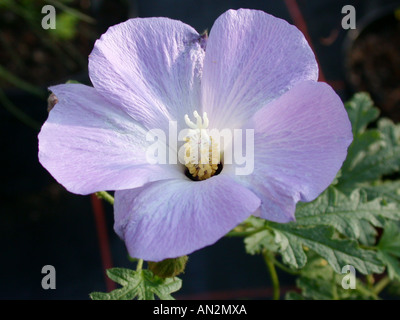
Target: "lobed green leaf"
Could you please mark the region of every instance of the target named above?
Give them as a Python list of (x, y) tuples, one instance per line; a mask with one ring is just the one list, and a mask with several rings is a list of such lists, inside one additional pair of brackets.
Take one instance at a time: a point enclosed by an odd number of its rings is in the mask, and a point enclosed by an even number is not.
[(305, 265), (307, 258), (304, 251), (304, 247), (311, 249), (325, 259), (337, 273), (340, 273), (343, 266), (348, 265), (352, 265), (363, 274), (378, 273), (383, 272), (383, 266), (380, 260), (376, 256), (376, 252), (360, 248), (355, 240), (333, 238), (334, 232), (333, 227), (320, 225), (309, 227), (300, 227), (294, 223), (284, 224), (272, 223), (269, 225), (279, 237), (277, 239), (281, 245), (280, 251), (284, 262), (296, 268), (301, 268)]
[(133, 270), (122, 268), (115, 268), (107, 270), (107, 275), (114, 281), (121, 285), (123, 288), (116, 289), (108, 293), (94, 292), (90, 294), (91, 299), (96, 300), (131, 300), (136, 298), (139, 300), (154, 300), (156, 296), (163, 300), (173, 300), (171, 293), (178, 291), (181, 287), (181, 280), (177, 278), (172, 278), (162, 279), (152, 274), (152, 272), (148, 270), (133, 271)]

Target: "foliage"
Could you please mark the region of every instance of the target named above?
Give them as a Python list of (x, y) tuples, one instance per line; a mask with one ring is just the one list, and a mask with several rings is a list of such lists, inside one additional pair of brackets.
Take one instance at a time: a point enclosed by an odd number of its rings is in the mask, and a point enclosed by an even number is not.
[[(301, 292), (292, 292), (286, 295), (286, 299), (379, 299), (378, 295), (391, 280), (400, 280), (400, 181), (396, 179), (400, 164), (400, 126), (387, 119), (378, 119), (379, 113), (367, 93), (357, 93), (345, 106), (352, 124), (354, 140), (348, 151), (348, 156), (342, 167), (341, 171), (331, 186), (313, 202), (298, 204), (296, 212), (296, 222), (285, 224), (262, 221), (253, 217), (241, 226), (241, 233), (249, 233), (244, 239), (246, 249), (251, 255), (267, 251), (274, 253), (277, 266), (299, 275), (296, 284)], [(358, 274), (355, 289), (344, 289), (341, 282), (347, 273), (342, 273), (342, 268), (347, 265), (354, 267)], [(376, 277), (382, 279), (374, 285)]]
[(109, 278), (121, 285), (123, 287), (115, 290), (114, 290), (109, 293), (95, 292), (91, 293), (90, 297), (94, 300), (131, 300), (135, 298), (142, 300), (154, 300), (156, 295), (163, 300), (173, 300), (171, 293), (181, 289), (181, 280), (177, 278), (171, 278), (163, 279), (154, 275), (150, 270), (138, 270), (134, 271), (129, 269), (121, 268), (113, 268), (106, 271)]

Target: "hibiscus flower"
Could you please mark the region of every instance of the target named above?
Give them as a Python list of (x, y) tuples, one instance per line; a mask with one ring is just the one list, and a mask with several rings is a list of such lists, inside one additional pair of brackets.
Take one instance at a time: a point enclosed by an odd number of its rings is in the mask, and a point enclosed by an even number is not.
[[(258, 10), (228, 10), (215, 21), (208, 38), (184, 23), (166, 18), (135, 18), (112, 27), (97, 41), (89, 58), (89, 75), (94, 87), (78, 84), (64, 84), (49, 88), (59, 99), (39, 133), (39, 161), (70, 192), (84, 195), (103, 190), (115, 190), (115, 231), (125, 241), (129, 254), (133, 257), (154, 261), (182, 256), (214, 243), (252, 214), (268, 220), (284, 223), (295, 219), (295, 209), (297, 201), (311, 201), (330, 185), (345, 159), (352, 135), (350, 122), (341, 100), (329, 85), (317, 81), (318, 69), (314, 54), (300, 31), (285, 21)], [(202, 164), (190, 162), (187, 157), (184, 163), (149, 163), (147, 153), (152, 141), (148, 141), (148, 132), (155, 129), (168, 133), (171, 121), (175, 122), (178, 130), (191, 129), (184, 145), (184, 151), (201, 144), (199, 130), (218, 129), (252, 129), (254, 134), (254, 170), (249, 174), (237, 174), (238, 163), (224, 163), (224, 150), (211, 162)], [(168, 155), (179, 152), (168, 144)], [(207, 135), (208, 146), (218, 143)]]

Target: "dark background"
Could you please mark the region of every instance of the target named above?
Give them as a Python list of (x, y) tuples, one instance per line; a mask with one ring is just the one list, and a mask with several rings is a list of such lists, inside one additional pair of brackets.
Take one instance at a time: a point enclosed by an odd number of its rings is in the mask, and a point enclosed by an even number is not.
[[(107, 291), (114, 285), (105, 279), (104, 270), (110, 267), (136, 267), (128, 258), (124, 244), (113, 231), (112, 207), (89, 196), (79, 196), (69, 193), (53, 179), (37, 160), (37, 131), (25, 125), (4, 107), (0, 109), (1, 154), (0, 217), (0, 299), (88, 299), (91, 291)], [(328, 82), (345, 101), (356, 89), (350, 82), (345, 66), (347, 49), (351, 40), (348, 32), (341, 27), (342, 14), (340, 9), (347, 4), (355, 5), (357, 16), (357, 30), (352, 32), (353, 36), (360, 32), (364, 24), (388, 6), (399, 1), (286, 0), (217, 1), (205, 0), (169, 0), (111, 1), (87, 1), (87, 13), (98, 21), (90, 27), (91, 35), (81, 48), (84, 55), (89, 54), (94, 42), (109, 26), (135, 16), (145, 17), (164, 16), (180, 20), (194, 27), (200, 32), (211, 29), (214, 20), (227, 9), (248, 8), (259, 9), (286, 20), (295, 25), (305, 34), (317, 57), (320, 67), (320, 80)], [(224, 238), (214, 245), (191, 254), (185, 274), (181, 276), (184, 287), (174, 296), (179, 299), (207, 298), (212, 299), (269, 299), (273, 295), (268, 274), (260, 256), (249, 256), (245, 252), (242, 240)], [(47, 86), (73, 79), (89, 84), (86, 66), (67, 68), (62, 60), (52, 61), (53, 77), (34, 78), (44, 67), (34, 61), (22, 72), (16, 69), (20, 77), (45, 91)], [(47, 120), (46, 101), (10, 85), (0, 83), (10, 102), (28, 114), (40, 124)], [(41, 286), (42, 277), (41, 270), (44, 265), (53, 265), (57, 271), (56, 290), (43, 290)], [(279, 272), (283, 294), (294, 287), (294, 279)], [(30, 41), (28, 37), (6, 40), (15, 48)], [(3, 56), (2, 65), (11, 59), (0, 45), (0, 52)]]

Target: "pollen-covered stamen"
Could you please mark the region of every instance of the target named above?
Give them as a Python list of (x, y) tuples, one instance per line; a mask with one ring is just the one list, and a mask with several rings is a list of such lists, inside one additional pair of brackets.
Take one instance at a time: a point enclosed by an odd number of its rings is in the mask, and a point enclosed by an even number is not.
[(196, 120), (196, 124), (191, 121), (187, 115), (185, 115), (185, 121), (189, 129), (185, 140), (186, 142), (184, 145), (185, 149), (184, 160), (189, 173), (195, 180), (204, 180), (211, 177), (217, 172), (220, 161), (220, 154), (218, 142), (213, 140), (209, 135), (207, 129), (209, 124), (209, 120), (205, 111), (202, 118), (195, 110), (193, 114)]

